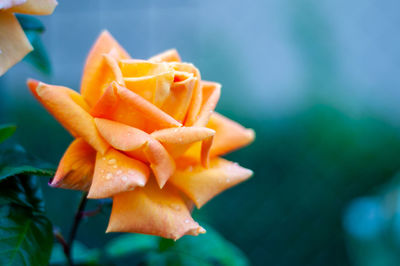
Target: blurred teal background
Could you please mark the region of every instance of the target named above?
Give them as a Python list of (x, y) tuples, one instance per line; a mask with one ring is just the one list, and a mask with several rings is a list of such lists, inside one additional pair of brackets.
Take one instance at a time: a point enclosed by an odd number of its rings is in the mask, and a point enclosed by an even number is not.
[[(177, 48), (184, 61), (193, 62), (200, 70), (204, 79), (223, 83), (222, 94), (217, 110), (248, 127), (255, 129), (257, 136), (254, 144), (227, 157), (254, 171), (254, 178), (222, 194), (194, 214), (200, 221), (213, 226), (227, 239), (244, 251), (254, 265), (400, 265), (399, 183), (395, 177), (400, 167), (400, 37), (398, 33), (400, 2), (393, 0), (320, 1), (316, 0), (259, 0), (249, 1), (227, 0), (149, 0), (145, 1), (77, 0), (61, 0), (53, 15), (40, 18), (47, 27), (43, 39), (52, 63), (52, 75), (44, 76), (25, 63), (18, 64), (0, 79), (0, 122), (13, 122), (19, 126), (14, 141), (19, 142), (31, 153), (56, 165), (72, 138), (36, 101), (25, 86), (26, 77), (31, 77), (51, 83), (78, 89), (85, 57), (101, 29), (108, 29), (134, 58), (145, 58), (169, 48)], [(79, 196), (77, 192), (45, 188), (48, 213), (54, 223), (67, 232)], [(104, 234), (108, 216), (107, 212), (84, 222), (77, 238), (90, 247), (101, 246), (114, 236)]]

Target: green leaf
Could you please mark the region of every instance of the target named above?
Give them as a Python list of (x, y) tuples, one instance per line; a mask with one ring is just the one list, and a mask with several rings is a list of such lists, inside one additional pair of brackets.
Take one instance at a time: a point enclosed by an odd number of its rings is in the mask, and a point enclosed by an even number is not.
[[(207, 227), (207, 233), (196, 237), (190, 236), (186, 236), (176, 241), (174, 245), (173, 245), (164, 252), (165, 256), (161, 259), (166, 262), (177, 261), (181, 265), (227, 265), (242, 266), (249, 265), (249, 262), (243, 252), (208, 226)], [(162, 262), (158, 259), (154, 262), (157, 264)]]
[(154, 236), (134, 234), (126, 234), (114, 239), (107, 244), (106, 249), (106, 254), (115, 259), (129, 255), (140, 254), (144, 254), (143, 262), (147, 265), (187, 265), (191, 266), (204, 265), (222, 265), (245, 266), (250, 264), (242, 251), (226, 240), (215, 231), (207, 226), (207, 233), (196, 237), (190, 236), (186, 236), (176, 241), (169, 240)]
[(42, 200), (43, 196), (38, 179), (34, 175), (33, 177), (25, 176), (16, 176), (18, 177), (9, 178), (2, 182), (0, 186), (0, 205), (9, 204), (14, 204), (28, 208), (33, 212), (45, 212), (44, 203)]
[(40, 34), (44, 32), (45, 28), (40, 20), (34, 17), (26, 15), (16, 14), (17, 17), (26, 35), (34, 49), (23, 59), (45, 74), (49, 75), (51, 72), (51, 64), (48, 55), (44, 46), (41, 40)]
[(42, 33), (45, 29), (44, 26), (40, 20), (32, 16), (20, 14), (16, 14), (16, 16), (20, 24), (24, 31), (30, 30), (40, 32), (38, 33)]
[(30, 42), (34, 49), (34, 50), (27, 55), (24, 59), (26, 61), (42, 72), (47, 75), (51, 74), (51, 64), (48, 55), (44, 46), (41, 40), (40, 34), (41, 33), (35, 30), (25, 30), (25, 33)]
[(47, 265), (50, 256), (53, 240), (52, 226), (50, 222), (44, 215), (44, 204), (42, 200), (42, 193), (36, 177), (21, 176), (17, 176), (3, 181), (0, 186), (0, 265)]
[(13, 135), (16, 129), (16, 127), (15, 125), (11, 125), (7, 124), (5, 125), (0, 125), (0, 143), (1, 143)]
[(52, 230), (52, 226), (49, 220), (44, 216), (40, 214), (34, 214), (26, 208), (12, 204), (10, 205), (4, 205), (0, 206), (0, 265), (47, 265), (49, 259), (53, 241)]
[(105, 250), (107, 255), (111, 257), (121, 257), (129, 255), (135, 253), (140, 253), (153, 250), (154, 251), (158, 250), (160, 238), (155, 236), (144, 235), (134, 234), (124, 234), (120, 236), (113, 239), (106, 245)]
[(53, 169), (42, 169), (31, 166), (23, 165), (24, 166), (11, 167), (7, 167), (7, 166), (0, 169), (0, 182), (8, 177), (21, 174), (25, 174), (43, 176), (49, 176), (49, 177), (53, 176), (55, 172), (54, 171)]
[[(89, 249), (81, 243), (76, 240), (73, 245), (72, 256), (73, 256), (73, 260), (75, 264), (98, 264), (100, 257), (100, 250), (96, 249)], [(63, 249), (63, 247), (58, 243), (54, 245), (49, 264), (53, 264), (60, 265), (66, 265), (67, 263)]]
[(22, 174), (27, 175), (54, 176), (54, 171), (50, 165), (29, 155), (25, 151), (22, 147), (18, 145), (13, 145), (15, 146), (0, 149), (0, 183), (4, 180), (9, 177)]

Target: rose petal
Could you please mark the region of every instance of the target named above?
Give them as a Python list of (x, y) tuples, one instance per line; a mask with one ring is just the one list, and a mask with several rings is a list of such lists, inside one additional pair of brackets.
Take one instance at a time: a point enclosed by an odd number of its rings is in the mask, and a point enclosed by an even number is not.
[(127, 84), (127, 88), (141, 96), (158, 107), (161, 106), (170, 93), (170, 86), (174, 79), (173, 68), (165, 63), (153, 63), (148, 61), (140, 60), (127, 59), (125, 60), (120, 60), (121, 70)]
[(137, 188), (131, 192), (124, 192), (113, 197), (113, 205), (107, 232), (129, 232), (156, 235), (176, 240), (186, 234), (197, 235), (206, 231), (193, 220), (184, 200), (182, 198), (177, 190), (172, 186), (168, 185), (161, 189), (158, 188), (154, 181), (149, 180), (149, 183), (143, 188)]
[(120, 59), (119, 62), (122, 73), (125, 78), (134, 78), (148, 76), (155, 75), (171, 71), (173, 69), (169, 64), (165, 63), (158, 63), (150, 62), (145, 60), (131, 59)]
[(120, 69), (117, 60), (114, 58), (118, 58), (118, 53), (114, 47), (108, 54), (103, 54), (103, 58), (104, 57), (106, 62), (110, 68), (112, 70), (115, 81), (119, 84), (123, 86), (125, 86), (125, 83), (123, 78), (122, 73)]
[(169, 95), (163, 104), (161, 108), (162, 110), (174, 118), (178, 121), (182, 123), (187, 113), (191, 100), (194, 88), (196, 84), (197, 78), (194, 77), (193, 74), (183, 72), (175, 71), (174, 82), (171, 86)]
[(155, 106), (160, 107), (164, 102), (169, 95), (170, 91), (170, 87), (173, 81), (174, 77), (173, 71), (169, 71), (163, 73), (149, 76), (130, 78), (123, 78), (126, 85), (126, 88), (136, 93), (148, 101), (154, 104)]
[(105, 198), (110, 197), (118, 193), (132, 190), (136, 187), (139, 186), (143, 187), (146, 183), (149, 175), (149, 168), (143, 163), (127, 156), (111, 148), (107, 152), (106, 154), (102, 155), (98, 152), (96, 159), (96, 164), (92, 184), (89, 191), (88, 198)]
[(189, 73), (193, 74), (194, 78), (196, 78), (192, 96), (188, 111), (186, 117), (184, 125), (189, 126), (193, 125), (194, 122), (200, 110), (202, 102), (202, 97), (203, 99), (201, 84), (200, 85), (201, 78), (199, 70), (193, 65), (192, 64), (184, 63), (170, 63), (173, 68), (177, 71), (180, 71)]
[(10, 8), (14, 6), (20, 5), (26, 2), (28, 0), (2, 0), (0, 3), (0, 10), (5, 10)]
[(150, 58), (149, 61), (156, 62), (181, 62), (181, 59), (176, 49), (172, 49), (165, 51)]
[(0, 77), (11, 67), (18, 62), (23, 59), (26, 54), (33, 50), (31, 45), (25, 35), (25, 34), (18, 21), (13, 14), (6, 12), (0, 12)]
[(96, 105), (91, 112), (94, 117), (105, 118), (113, 120), (138, 128), (147, 132), (151, 132), (155, 130), (170, 127), (178, 127), (182, 125), (173, 118), (137, 94), (113, 82)]
[(19, 13), (35, 15), (47, 15), (52, 14), (54, 10), (58, 3), (54, 0), (28, 0), (23, 3), (24, 4), (14, 6), (10, 9), (6, 10), (14, 13)]
[(117, 59), (130, 58), (129, 54), (125, 51), (111, 35), (108, 31), (103, 31), (92, 48), (86, 61), (82, 78), (81, 89), (81, 93), (84, 99), (88, 102), (89, 106), (94, 106), (100, 98), (104, 91), (112, 80), (114, 79), (114, 75), (102, 54), (107, 54), (114, 49), (117, 51)]
[(193, 125), (194, 126), (205, 126), (208, 122), (208, 121), (216, 106), (220, 97), (221, 90), (221, 86), (219, 83), (204, 81), (201, 82), (203, 93), (203, 102), (199, 113)]
[[(130, 153), (130, 151), (139, 150), (143, 152), (146, 161), (150, 162), (150, 166), (153, 171), (160, 186), (162, 188), (175, 170), (175, 164), (172, 158), (161, 144), (147, 133), (138, 129), (116, 122), (109, 120), (97, 118), (95, 122), (100, 133), (108, 142), (113, 147), (122, 151), (127, 151), (130, 156), (134, 156), (138, 153)], [(141, 155), (138, 159), (143, 158)]]
[(220, 158), (216, 158), (210, 161), (210, 165), (208, 169), (205, 169), (198, 165), (193, 166), (189, 164), (182, 163), (178, 168), (170, 179), (170, 182), (182, 191), (195, 203), (198, 208), (202, 206), (212, 198), (223, 191), (247, 179), (252, 175), (252, 171), (244, 168), (232, 162)]
[(97, 131), (93, 118), (87, 111), (88, 107), (86, 103), (78, 93), (66, 87), (56, 86), (50, 85), (32, 80), (28, 80), (28, 86), (35, 96), (54, 117), (75, 137), (81, 137), (99, 152), (104, 153), (109, 146), (101, 137)]
[(251, 129), (247, 129), (235, 122), (219, 114), (214, 112), (211, 116), (209, 121), (207, 127), (212, 129), (216, 131), (213, 142), (210, 152), (210, 156), (213, 157), (225, 154), (245, 146), (251, 143), (254, 139), (254, 131)]
[(50, 184), (51, 186), (56, 187), (68, 189), (80, 190), (87, 191), (91, 185), (93, 174), (95, 162), (96, 155), (96, 151), (87, 143), (81, 138), (80, 138), (73, 141), (68, 148), (64, 154), (60, 162), (57, 170), (55, 175)]
[(181, 127), (179, 128), (171, 128), (159, 130), (152, 133), (151, 136), (160, 141), (167, 150), (172, 157), (176, 158), (182, 155), (190, 146), (192, 144), (199, 141), (205, 141), (208, 143), (211, 138), (216, 132), (212, 130), (204, 127)]

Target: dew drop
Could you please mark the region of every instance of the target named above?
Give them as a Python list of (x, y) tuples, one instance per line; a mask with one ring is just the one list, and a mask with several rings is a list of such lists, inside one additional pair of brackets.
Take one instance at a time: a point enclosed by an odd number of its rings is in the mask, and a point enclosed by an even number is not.
[(120, 175), (122, 172), (122, 170), (118, 170), (116, 173), (118, 175)]
[(109, 159), (108, 164), (112, 165), (116, 163), (116, 159), (112, 158), (113, 159)]
[(108, 180), (109, 180), (113, 177), (112, 173), (107, 173), (106, 178)]
[(135, 173), (135, 171), (131, 170), (129, 170), (128, 173), (130, 175), (134, 175)]
[(189, 219), (186, 219), (184, 222), (187, 224), (190, 222)]
[(114, 170), (115, 169), (119, 167), (115, 164), (116, 165), (113, 165)]
[(107, 159), (104, 157), (101, 159), (104, 161)]
[(121, 180), (122, 178), (122, 182), (123, 180), (124, 182), (128, 180), (128, 177), (126, 176), (122, 176)]

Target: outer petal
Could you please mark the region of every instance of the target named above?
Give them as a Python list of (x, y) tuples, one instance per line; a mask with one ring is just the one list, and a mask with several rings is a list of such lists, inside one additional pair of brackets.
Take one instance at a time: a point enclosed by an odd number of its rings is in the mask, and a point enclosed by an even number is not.
[(181, 62), (181, 59), (176, 49), (172, 49), (165, 51), (150, 58), (149, 61), (156, 62)]
[(249, 178), (252, 174), (251, 170), (243, 168), (237, 164), (220, 158), (216, 158), (211, 160), (209, 168), (205, 169), (198, 165), (197, 166), (193, 166), (182, 163), (170, 179), (170, 182), (173, 184), (186, 194), (196, 205), (199, 208), (215, 196), (225, 190)]
[(214, 136), (215, 131), (205, 127), (181, 127), (179, 128), (170, 128), (157, 131), (154, 132), (150, 135), (159, 141), (160, 141), (170, 154), (175, 158), (181, 156), (190, 146), (192, 144), (199, 141), (204, 141), (206, 142)]
[(107, 54), (114, 49), (116, 52), (117, 59), (129, 58), (128, 54), (117, 42), (108, 31), (103, 31), (92, 48), (87, 59), (84, 69), (81, 86), (81, 93), (85, 100), (88, 102), (89, 106), (94, 106), (102, 95), (105, 89), (113, 79), (113, 74), (102, 54)]
[(50, 183), (51, 186), (56, 187), (79, 190), (87, 191), (91, 185), (96, 156), (96, 152), (90, 145), (86, 143), (83, 139), (80, 138), (73, 141), (68, 148), (62, 158), (59, 164), (58, 168), (54, 177)]
[(209, 121), (207, 127), (212, 129), (216, 131), (213, 143), (211, 147), (210, 156), (213, 157), (225, 154), (240, 148), (249, 144), (254, 140), (254, 131), (251, 129), (247, 129), (235, 122), (219, 114), (214, 112), (211, 116)]
[(104, 198), (111, 197), (116, 194), (134, 189), (135, 187), (139, 186), (143, 187), (146, 183), (149, 175), (149, 168), (143, 163), (134, 159), (130, 158), (123, 154), (111, 148), (107, 152), (105, 155), (97, 154), (96, 163), (92, 184), (89, 191), (88, 198)]
[(105, 118), (117, 121), (143, 130), (147, 132), (151, 132), (155, 130), (170, 127), (178, 127), (182, 125), (173, 118), (137, 94), (113, 82), (93, 109), (91, 113), (96, 117)]
[(128, 154), (137, 158), (136, 156), (141, 157), (137, 152), (131, 153), (129, 152), (139, 150), (143, 152), (146, 161), (150, 162), (150, 166), (153, 171), (160, 186), (162, 188), (175, 170), (175, 163), (163, 146), (155, 139), (143, 131), (114, 121), (103, 119), (94, 119), (101, 135), (108, 141), (110, 145), (119, 150), (128, 152)]
[(205, 233), (205, 230), (195, 222), (192, 218), (185, 202), (176, 189), (172, 186), (168, 185), (164, 188), (160, 190), (155, 183), (150, 181), (144, 188), (137, 188), (131, 192), (124, 192), (113, 197), (113, 206), (107, 232), (129, 232), (156, 235), (176, 240), (186, 234), (197, 235), (201, 233)]
[(87, 105), (80, 95), (76, 92), (66, 87), (56, 86), (46, 84), (32, 80), (28, 80), (28, 86), (35, 96), (54, 117), (74, 136), (76, 137), (80, 136), (94, 148), (103, 154), (109, 146), (100, 136), (95, 126), (93, 118), (87, 111), (88, 109)]
[(10, 9), (7, 11), (15, 13), (21, 13), (35, 15), (47, 15), (52, 14), (57, 4), (57, 1), (53, 0), (26, 0), (24, 4), (14, 6)]
[(4, 12), (0, 12), (0, 76), (4, 74), (9, 68), (18, 62), (23, 59), (24, 56), (33, 50), (33, 49), (25, 35), (25, 34), (18, 21), (12, 13)]
[(221, 86), (219, 83), (204, 81), (201, 82), (203, 93), (203, 102), (199, 113), (193, 125), (196, 126), (204, 126), (208, 123), (209, 119), (215, 108), (217, 104), (220, 97), (221, 90)]

